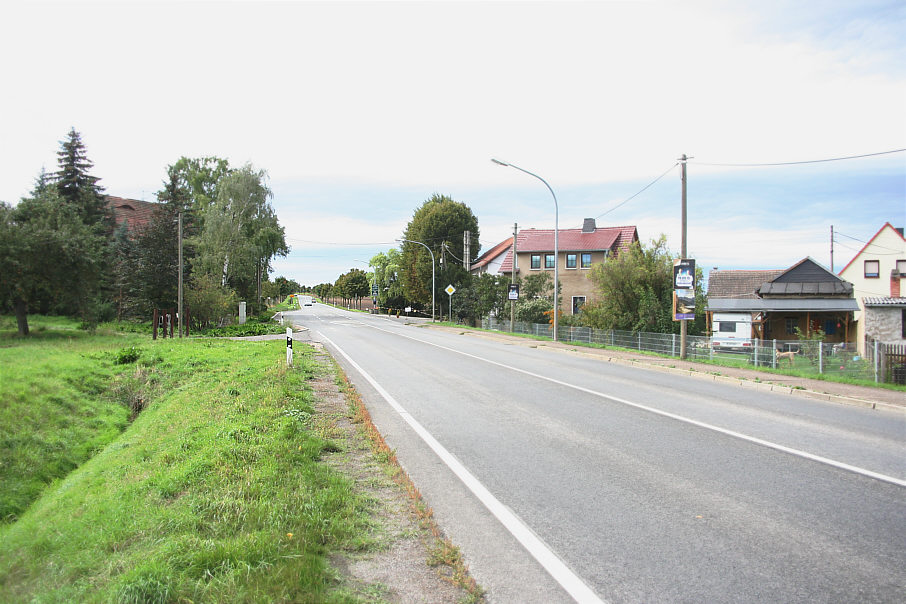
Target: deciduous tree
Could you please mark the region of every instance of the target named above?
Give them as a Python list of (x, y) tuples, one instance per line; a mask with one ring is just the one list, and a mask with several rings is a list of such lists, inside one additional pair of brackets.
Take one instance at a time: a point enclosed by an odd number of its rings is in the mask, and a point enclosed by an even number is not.
[[(673, 256), (667, 248), (666, 236), (662, 235), (645, 246), (637, 241), (627, 250), (601, 264), (593, 266), (589, 278), (594, 282), (599, 294), (599, 300), (583, 305), (583, 320), (587, 325), (598, 328), (667, 333), (679, 333), (679, 323), (672, 320), (673, 274)], [(699, 270), (696, 295), (698, 311), (697, 315), (703, 315), (703, 300), (702, 281)], [(697, 333), (701, 327), (698, 319), (690, 328), (689, 333)]]
[(216, 200), (202, 212), (203, 227), (197, 241), (199, 251), (194, 268), (205, 274), (219, 276), (222, 285), (233, 287), (244, 299), (256, 294), (258, 279), (270, 270), (270, 261), (276, 256), (285, 256), (288, 252), (283, 230), (269, 201), (273, 194), (265, 183), (267, 175), (248, 164), (242, 168), (231, 172), (219, 181)]
[[(479, 229), (477, 220), (469, 207), (447, 196), (435, 194), (416, 210), (403, 235), (403, 239), (422, 242), (431, 249), (438, 264), (435, 268), (435, 295), (438, 299), (446, 286), (451, 284), (458, 288), (468, 283), (469, 273), (463, 266), (463, 256), (464, 252), (463, 233), (470, 230), (472, 243), (470, 253), (469, 264), (476, 258), (480, 249), (479, 240)], [(432, 271), (430, 255), (423, 246), (405, 241), (402, 246), (401, 276), (405, 297), (410, 301), (422, 307), (430, 305), (432, 297), (431, 288)], [(440, 266), (442, 257), (446, 261)]]

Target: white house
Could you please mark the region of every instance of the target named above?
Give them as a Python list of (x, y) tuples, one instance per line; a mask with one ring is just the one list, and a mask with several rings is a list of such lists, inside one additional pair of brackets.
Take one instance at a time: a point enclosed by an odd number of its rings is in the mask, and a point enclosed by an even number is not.
[[(882, 337), (886, 342), (890, 337), (889, 333), (898, 332), (901, 339), (904, 332), (902, 322), (906, 320), (903, 299), (906, 289), (903, 282), (906, 277), (906, 240), (903, 228), (894, 228), (888, 221), (839, 273), (840, 277), (853, 284), (854, 296), (859, 303), (860, 311), (855, 313), (856, 331), (856, 338), (860, 351), (864, 353), (863, 346), (867, 335), (874, 338)], [(881, 317), (865, 316), (883, 312), (884, 334), (875, 329), (866, 327), (876, 323)], [(898, 329), (890, 324), (891, 317), (898, 319), (901, 323)]]

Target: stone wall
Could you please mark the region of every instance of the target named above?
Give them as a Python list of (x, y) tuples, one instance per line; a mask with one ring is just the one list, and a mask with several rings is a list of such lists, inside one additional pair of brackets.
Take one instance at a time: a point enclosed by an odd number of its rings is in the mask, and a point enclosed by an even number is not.
[(871, 340), (877, 340), (887, 343), (906, 343), (903, 337), (903, 317), (904, 309), (899, 307), (866, 307), (863, 319), (865, 323), (865, 337)]

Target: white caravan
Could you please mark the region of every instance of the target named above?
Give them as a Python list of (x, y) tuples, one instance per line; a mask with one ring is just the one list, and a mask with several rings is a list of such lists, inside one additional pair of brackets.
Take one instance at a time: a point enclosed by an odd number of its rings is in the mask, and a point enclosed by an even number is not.
[(752, 317), (750, 313), (720, 313), (714, 312), (712, 320), (712, 334), (711, 343), (713, 349), (724, 349), (737, 351), (750, 349), (753, 345), (752, 336)]

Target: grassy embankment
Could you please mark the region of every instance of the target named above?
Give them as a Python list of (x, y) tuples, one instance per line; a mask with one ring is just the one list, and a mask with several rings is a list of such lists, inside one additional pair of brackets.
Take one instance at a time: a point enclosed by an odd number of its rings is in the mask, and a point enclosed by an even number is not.
[(366, 513), (373, 504), (354, 491), (350, 481), (317, 460), (336, 446), (312, 431), (312, 394), (306, 383), (314, 370), (312, 359), (299, 347), (294, 370), (285, 368), (283, 341), (254, 343), (219, 340), (151, 340), (147, 337), (107, 333), (89, 335), (66, 323), (52, 326), (35, 316), (33, 338), (14, 338), (14, 323), (0, 322), (0, 481), (3, 485), (0, 533), (0, 601), (90, 602), (309, 601), (356, 602), (356, 596), (337, 588), (326, 558), (331, 551), (367, 549), (375, 545), (375, 529)]

